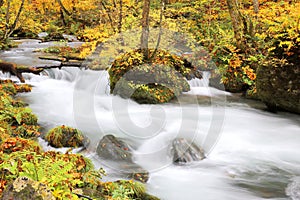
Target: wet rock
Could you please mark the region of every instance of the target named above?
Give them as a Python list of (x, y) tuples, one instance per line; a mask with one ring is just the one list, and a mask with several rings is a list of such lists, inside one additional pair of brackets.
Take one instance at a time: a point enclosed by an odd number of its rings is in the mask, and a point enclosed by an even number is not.
[(300, 65), (286, 64), (282, 64), (279, 60), (275, 63), (273, 59), (272, 62), (266, 63), (258, 68), (257, 73), (257, 82), (256, 86), (258, 95), (261, 100), (266, 103), (267, 106), (270, 111), (275, 112), (279, 109), (281, 109), (292, 112), (300, 113)]
[(135, 179), (136, 180), (143, 182), (147, 182), (149, 178), (149, 172), (145, 170), (140, 166), (134, 163), (133, 160), (132, 148), (126, 143), (120, 139), (112, 135), (105, 135), (100, 141), (97, 147), (96, 151), (100, 158), (105, 159), (103, 160), (109, 161), (108, 164), (112, 169), (116, 170), (121, 173), (126, 175), (126, 177)]
[(26, 200), (30, 199), (39, 200), (55, 200), (55, 199), (50, 190), (43, 184), (36, 181), (34, 181), (26, 177), (22, 177), (18, 178), (12, 183), (6, 187), (0, 200), (7, 200), (11, 199), (16, 200)]
[(211, 71), (211, 75), (209, 79), (209, 86), (217, 89), (234, 93), (238, 93), (248, 91), (246, 90), (250, 87), (249, 86), (241, 81), (236, 80), (234, 79), (230, 79), (230, 81), (223, 83), (221, 75), (213, 71)]
[(132, 153), (130, 150), (130, 148), (126, 143), (112, 135), (105, 135), (101, 140), (98, 145), (97, 148), (97, 152), (100, 157), (111, 160), (118, 161), (132, 162)]
[(176, 138), (175, 140), (174, 138), (172, 145), (173, 159), (173, 163), (176, 164), (180, 165), (182, 164), (186, 164), (190, 162), (203, 160), (205, 158), (204, 151), (202, 148), (198, 147), (195, 143), (191, 142), (188, 142), (186, 139), (182, 138)]

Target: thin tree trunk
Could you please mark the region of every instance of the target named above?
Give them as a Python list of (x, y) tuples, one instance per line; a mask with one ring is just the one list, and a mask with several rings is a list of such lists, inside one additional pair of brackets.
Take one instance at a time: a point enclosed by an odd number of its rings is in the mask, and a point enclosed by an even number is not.
[(108, 10), (104, 2), (102, 1), (101, 0), (101, 4), (108, 16), (108, 18), (112, 29), (115, 33), (115, 30), (112, 18), (110, 12), (109, 8)]
[(6, 22), (6, 31), (10, 30), (9, 29), (10, 14), (10, 5), (11, 1), (9, 0), (8, 1), (7, 3), (6, 14), (5, 18)]
[(144, 0), (143, 10), (142, 17), (142, 21), (141, 19), (142, 25), (141, 43), (141, 48), (143, 55), (146, 61), (147, 60), (149, 59), (148, 43), (149, 37), (149, 16), (150, 4), (150, 0)]
[(71, 16), (71, 13), (66, 9), (61, 1), (62, 0), (57, 0), (58, 3), (63, 11), (69, 16)]
[(15, 29), (20, 17), (22, 11), (24, 7), (24, 4), (25, 0), (22, 0), (22, 2), (19, 9), (16, 17), (11, 29), (13, 29), (10, 31), (13, 31)]
[(119, 8), (120, 6), (119, 11), (119, 16), (118, 27), (118, 31), (120, 39), (120, 42), (121, 46), (125, 46), (125, 44), (123, 36), (121, 34), (122, 30), (123, 14), (123, 0), (119, 0)]
[(22, 0), (21, 4), (14, 21), (12, 25), (13, 26), (9, 26), (9, 22), (10, 18), (9, 14), (11, 13), (9, 13), (10, 7), (10, 1), (8, 1), (7, 11), (6, 16), (6, 27), (7, 29), (5, 34), (4, 39), (6, 39), (12, 34), (16, 27), (20, 17), (23, 9), (24, 7), (25, 0)]
[(123, 11), (123, 1), (121, 0), (119, 0), (119, 7), (120, 5), (119, 14), (118, 29), (118, 33), (121, 33), (122, 31), (122, 21), (123, 15), (122, 17)]
[(253, 4), (254, 12), (257, 14), (259, 11), (259, 0), (253, 0)]
[(161, 0), (161, 11), (160, 15), (159, 28), (159, 33), (156, 46), (154, 51), (150, 58), (151, 61), (155, 56), (155, 55), (157, 52), (158, 48), (160, 44), (162, 32), (162, 24), (163, 16), (165, 8), (165, 1), (167, 0)]
[(244, 21), (238, 9), (237, 2), (234, 1), (236, 0), (227, 0), (227, 3), (229, 11), (231, 18), (233, 28), (237, 46), (242, 52), (245, 52), (247, 48), (247, 44), (246, 40), (244, 36)]
[(61, 0), (56, 0), (60, 6), (60, 7), (66, 15), (73, 19), (73, 20), (77, 22), (85, 23), (87, 22), (79, 18), (72, 13), (67, 10), (63, 4)]
[(62, 9), (60, 9), (60, 14), (63, 25), (66, 26), (66, 21), (64, 15), (64, 13)]

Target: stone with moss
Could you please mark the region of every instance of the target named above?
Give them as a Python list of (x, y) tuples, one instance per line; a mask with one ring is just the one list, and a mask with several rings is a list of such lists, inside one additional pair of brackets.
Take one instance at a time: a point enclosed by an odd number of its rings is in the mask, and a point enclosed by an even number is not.
[[(169, 52), (162, 50), (158, 50), (153, 58), (145, 59), (140, 48), (133, 51), (123, 54), (116, 59), (109, 70), (110, 80), (110, 90), (112, 94), (119, 95), (124, 98), (130, 98), (140, 103), (165, 103), (184, 92), (191, 90), (187, 81), (194, 78), (203, 78), (200, 72), (186, 60), (181, 57), (171, 54)], [(154, 53), (154, 49), (149, 49), (149, 56)]]
[[(270, 111), (276, 112), (279, 108), (291, 112), (300, 113), (300, 63), (299, 59), (300, 49), (299, 33), (291, 36), (289, 33), (284, 32), (277, 38), (275, 38), (271, 49), (267, 58), (262, 62), (257, 71), (257, 80), (256, 85), (257, 89), (257, 93), (260, 99), (265, 102)], [(286, 44), (294, 44), (290, 47)]]
[(66, 147), (82, 147), (86, 141), (86, 140), (83, 134), (80, 130), (70, 127), (62, 125), (63, 126), (59, 126), (52, 129), (45, 135), (45, 140), (52, 146), (57, 148)]
[(270, 111), (276, 112), (279, 108), (280, 109), (286, 110), (291, 112), (300, 113), (300, 65), (296, 65), (289, 63), (282, 63), (282, 61), (273, 59), (272, 61), (267, 62), (263, 65), (258, 68), (257, 77), (257, 83), (256, 85), (259, 98), (264, 102), (265, 102)]

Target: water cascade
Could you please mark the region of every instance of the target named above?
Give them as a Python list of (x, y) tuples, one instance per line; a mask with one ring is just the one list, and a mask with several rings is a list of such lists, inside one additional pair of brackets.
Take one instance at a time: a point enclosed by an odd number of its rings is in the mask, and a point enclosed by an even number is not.
[[(160, 105), (143, 105), (109, 94), (109, 84), (107, 71), (99, 71), (83, 70), (76, 68), (63, 68), (62, 70), (50, 69), (43, 75), (24, 74), (26, 81), (34, 86), (32, 92), (21, 95), (39, 117), (39, 122), (46, 130), (62, 124), (79, 128), (90, 138), (90, 144), (84, 154), (93, 159), (94, 163), (99, 167), (103, 165), (100, 160), (95, 154), (96, 145), (105, 134), (113, 134), (124, 139), (134, 147), (135, 162), (150, 172), (150, 179), (146, 186), (149, 192), (165, 200), (186, 200), (199, 199), (212, 200), (221, 199), (225, 200), (258, 199), (299, 199), (300, 177), (300, 119), (298, 115), (283, 112), (276, 114), (269, 113), (262, 109), (264, 105), (258, 102), (243, 100), (232, 94), (208, 87), (207, 83), (209, 74), (205, 73), (203, 81), (190, 81), (191, 91), (182, 95), (171, 103)], [(207, 158), (187, 166), (177, 166), (172, 164), (172, 158), (169, 151), (171, 142), (176, 137), (188, 138), (203, 147), (207, 154)], [(107, 171), (111, 170), (109, 166), (103, 166)], [(113, 177), (105, 177), (109, 179)]]

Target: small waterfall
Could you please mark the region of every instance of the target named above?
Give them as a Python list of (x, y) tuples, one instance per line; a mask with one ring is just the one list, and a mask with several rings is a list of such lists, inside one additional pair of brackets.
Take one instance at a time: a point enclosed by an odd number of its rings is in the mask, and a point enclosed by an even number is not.
[(209, 87), (209, 80), (211, 73), (208, 71), (203, 71), (202, 74), (203, 78), (201, 79), (193, 79), (189, 81), (188, 81), (191, 87)]
[(64, 68), (64, 67), (60, 69), (56, 68), (50, 69), (46, 69), (44, 73), (50, 78), (58, 80), (64, 80), (72, 82), (74, 81), (80, 72), (81, 70), (79, 68), (75, 67), (70, 67)]
[[(263, 200), (259, 195), (274, 188), (284, 191), (287, 186), (287, 195), (294, 199), (299, 197), (298, 191), (299, 183), (298, 179), (292, 180), (294, 176), (299, 176), (299, 143), (300, 145), (299, 124), (294, 120), (300, 116), (289, 114), (281, 114), (275, 115), (251, 108), (247, 104), (240, 103), (232, 107), (226, 107), (226, 118), (217, 108), (221, 105), (208, 105), (184, 104), (142, 105), (109, 94), (108, 73), (104, 71), (81, 70), (76, 68), (67, 68), (62, 70), (54, 69), (49, 73), (49, 77), (32, 75), (32, 79), (28, 81), (36, 86), (31, 93), (21, 94), (30, 103), (30, 107), (39, 117), (40, 123), (51, 128), (56, 125), (66, 124), (81, 129), (91, 140), (87, 155), (97, 163), (98, 161), (93, 149), (104, 134), (110, 134), (127, 139), (135, 145), (135, 162), (151, 172), (150, 181), (146, 186), (149, 192), (167, 200), (186, 200), (205, 195), (206, 200), (222, 199), (227, 200), (254, 199)], [(205, 139), (209, 130), (216, 131), (216, 122), (225, 117), (220, 139), (212, 153), (204, 160), (188, 168), (175, 166), (171, 163), (168, 146), (175, 137), (193, 138), (198, 145)], [(215, 95), (213, 89), (207, 86), (209, 73), (203, 73), (203, 80), (191, 82), (192, 91), (187, 94), (189, 99), (205, 92), (201, 90), (208, 90), (207, 95), (211, 94)], [(271, 194), (272, 200), (285, 194), (277, 192)], [(152, 123), (154, 127), (162, 126), (154, 135), (152, 128), (148, 128)], [(251, 189), (253, 180), (257, 180), (258, 189)], [(281, 181), (274, 182), (276, 177)], [(236, 185), (237, 180), (242, 184)], [(119, 103), (115, 108), (114, 103)], [(267, 184), (272, 182), (273, 186)]]

